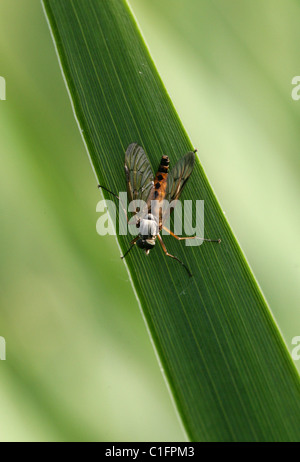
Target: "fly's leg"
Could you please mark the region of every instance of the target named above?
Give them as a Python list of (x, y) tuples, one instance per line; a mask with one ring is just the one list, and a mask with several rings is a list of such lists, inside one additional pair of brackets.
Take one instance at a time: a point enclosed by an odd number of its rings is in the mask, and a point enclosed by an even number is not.
[(124, 259), (126, 256), (132, 249), (136, 243), (139, 238), (139, 236), (138, 236), (130, 242), (130, 247), (125, 253), (122, 257), (121, 255), (121, 259)]
[[(122, 206), (124, 213), (126, 217), (127, 223), (129, 223), (129, 221), (127, 213), (123, 203), (119, 197), (114, 193), (105, 187), (101, 185), (98, 185), (99, 190), (101, 188), (105, 190), (111, 194), (116, 198), (118, 199)], [(132, 249), (136, 243), (139, 238), (139, 236), (138, 236), (130, 242), (130, 247), (121, 258), (122, 259), (124, 259), (126, 256)]]
[(121, 204), (123, 210), (128, 224), (129, 221), (128, 216), (126, 210), (122, 201), (117, 195), (105, 187), (101, 185), (98, 185), (99, 190), (100, 188), (103, 189), (111, 194), (116, 198), (118, 199)]
[(181, 237), (180, 237), (175, 234), (170, 230), (167, 228), (163, 226), (162, 228), (172, 236), (178, 240), (196, 239), (199, 239), (204, 241), (211, 242), (220, 243), (221, 241), (221, 239), (215, 239), (217, 240), (201, 238), (197, 236)]
[(192, 274), (185, 264), (179, 259), (176, 256), (169, 254), (163, 241), (160, 235), (158, 233), (157, 237), (162, 247), (165, 254), (169, 257), (176, 260), (177, 261), (185, 268), (190, 278), (191, 276), (192, 278)]

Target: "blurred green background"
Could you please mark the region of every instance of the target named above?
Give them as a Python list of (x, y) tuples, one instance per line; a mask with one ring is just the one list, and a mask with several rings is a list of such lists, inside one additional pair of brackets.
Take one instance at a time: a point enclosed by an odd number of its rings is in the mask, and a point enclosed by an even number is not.
[[(92, 170), (76, 125), (48, 29), (39, 0), (0, 0), (0, 75), (6, 78), (8, 100), (0, 102), (0, 144), (2, 164), (0, 174), (1, 240), (1, 280), (0, 333), (7, 341), (7, 361), (0, 361), (0, 441), (64, 441), (68, 440), (133, 441), (184, 441), (184, 435), (163, 379), (114, 237), (101, 237), (96, 234), (96, 203), (101, 199)], [(131, 5), (161, 76), (190, 137), (225, 213), (238, 238), (290, 350), (292, 338), (300, 335), (299, 298), (299, 192), (300, 101), (291, 99), (292, 78), (300, 73), (299, 49), (300, 37), (300, 4), (290, 0), (271, 1), (219, 0), (130, 0)]]

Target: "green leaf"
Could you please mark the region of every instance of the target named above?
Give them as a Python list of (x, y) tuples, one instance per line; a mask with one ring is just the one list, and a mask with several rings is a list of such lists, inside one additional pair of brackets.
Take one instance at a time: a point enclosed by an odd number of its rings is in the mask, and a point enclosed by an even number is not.
[[(133, 249), (127, 258), (126, 263), (161, 364), (189, 438), (195, 441), (300, 441), (300, 394), (299, 377), (262, 294), (217, 201), (198, 160), (181, 199), (205, 200), (205, 237), (223, 239), (220, 245), (205, 243), (198, 247), (188, 247), (169, 236), (163, 238), (169, 252), (176, 255), (189, 266), (194, 276), (190, 280), (182, 266), (165, 256), (158, 244), (148, 258), (138, 249)], [(168, 96), (129, 9), (125, 1), (44, 0), (44, 4), (76, 115), (91, 161), (99, 182), (115, 192), (126, 191), (124, 171), (124, 153), (129, 143), (138, 142), (145, 150), (155, 171), (162, 154), (168, 154), (172, 165), (188, 151), (194, 149)], [(117, 236), (123, 254), (128, 249), (130, 236)], [(110, 195), (104, 191), (105, 198), (112, 200)]]

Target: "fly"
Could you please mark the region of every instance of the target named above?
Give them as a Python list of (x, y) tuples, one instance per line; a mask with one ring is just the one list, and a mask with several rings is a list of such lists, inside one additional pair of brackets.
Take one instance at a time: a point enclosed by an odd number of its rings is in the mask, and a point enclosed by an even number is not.
[[(183, 266), (191, 278), (192, 274), (186, 265), (177, 257), (168, 252), (160, 234), (163, 228), (168, 233), (178, 240), (199, 239), (210, 242), (214, 242), (221, 243), (220, 239), (215, 240), (200, 238), (198, 236), (184, 237), (180, 237), (164, 226), (167, 216), (173, 209), (167, 209), (161, 205), (165, 199), (170, 203), (176, 203), (180, 196), (193, 170), (195, 161), (195, 151), (190, 151), (176, 163), (172, 170), (169, 173), (169, 157), (165, 155), (162, 156), (158, 170), (154, 178), (150, 163), (147, 156), (142, 147), (135, 143), (131, 143), (128, 147), (125, 154), (125, 172), (127, 184), (127, 193), (129, 201), (137, 204), (141, 201), (146, 204), (144, 210), (138, 210), (134, 213), (136, 225), (139, 230), (138, 236), (130, 242), (130, 247), (127, 251), (121, 258), (125, 258), (135, 245), (144, 250), (147, 256), (154, 247), (157, 239), (158, 239), (166, 256), (176, 260)], [(118, 196), (103, 186), (99, 185), (98, 187), (106, 190), (120, 200)], [(128, 221), (126, 210), (124, 210)]]

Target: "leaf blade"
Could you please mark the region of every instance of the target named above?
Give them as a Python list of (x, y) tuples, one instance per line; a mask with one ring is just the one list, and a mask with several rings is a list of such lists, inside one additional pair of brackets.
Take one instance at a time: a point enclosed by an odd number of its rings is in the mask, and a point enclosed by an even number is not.
[[(180, 247), (178, 242), (165, 239), (168, 250), (184, 261), (188, 257), (188, 263), (195, 277), (188, 285), (182, 274), (182, 268), (164, 258), (161, 250), (156, 249), (149, 259), (132, 251), (127, 263), (164, 369), (174, 394), (177, 405), (191, 439), (208, 441), (275, 440), (299, 440), (299, 377), (252, 273), (225, 219), (198, 161), (183, 194), (183, 198), (204, 198), (206, 210), (205, 221), (207, 237), (222, 237), (222, 246)], [(124, 190), (123, 158), (126, 147), (132, 142), (138, 142), (146, 149), (154, 169), (162, 153), (168, 154), (173, 165), (183, 154), (193, 148), (171, 103), (127, 7), (124, 2), (89, 2), (89, 8), (80, 0), (70, 1), (44, 0), (45, 5), (54, 33), (75, 108), (94, 167), (100, 182), (117, 191)], [(120, 236), (119, 241), (123, 252), (129, 241)], [(158, 268), (164, 279), (157, 279)], [(288, 394), (290, 399), (281, 400)]]

